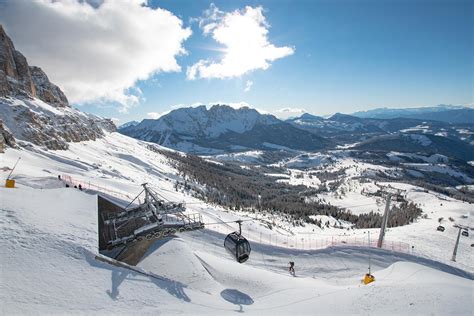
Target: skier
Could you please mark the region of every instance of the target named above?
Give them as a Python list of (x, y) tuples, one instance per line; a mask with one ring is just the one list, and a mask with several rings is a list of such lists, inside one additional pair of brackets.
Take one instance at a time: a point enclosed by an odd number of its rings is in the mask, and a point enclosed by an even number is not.
[(289, 262), (289, 266), (288, 270), (290, 273), (291, 274), (294, 276), (295, 276), (294, 263), (295, 262), (291, 261)]

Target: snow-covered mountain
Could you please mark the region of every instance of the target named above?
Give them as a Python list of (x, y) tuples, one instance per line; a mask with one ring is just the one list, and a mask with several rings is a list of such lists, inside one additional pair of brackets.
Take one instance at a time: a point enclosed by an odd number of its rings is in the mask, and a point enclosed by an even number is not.
[(155, 120), (149, 119), (144, 120), (139, 124), (118, 129), (121, 133), (139, 139), (157, 143), (161, 145), (182, 150), (187, 152), (206, 153), (252, 149), (270, 149), (278, 147), (286, 147), (294, 149), (304, 149), (311, 150), (324, 148), (328, 143), (322, 138), (297, 128), (270, 115), (261, 114), (254, 109), (246, 107), (235, 109), (226, 105), (215, 105), (208, 109), (203, 104), (202, 106), (177, 109)]
[(68, 149), (68, 142), (76, 142), (95, 139), (104, 136), (104, 131), (115, 131), (116, 128), (112, 121), (78, 111), (70, 106), (66, 97), (59, 87), (49, 81), (48, 77), (39, 67), (29, 66), (27, 60), (20, 52), (16, 50), (11, 40), (0, 24), (0, 152), (6, 146), (15, 146), (22, 143), (15, 140), (25, 141), (51, 149)]
[(135, 126), (139, 124), (141, 122), (135, 121), (131, 121), (127, 122), (123, 124), (118, 126), (118, 130), (119, 129), (125, 128), (131, 126)]

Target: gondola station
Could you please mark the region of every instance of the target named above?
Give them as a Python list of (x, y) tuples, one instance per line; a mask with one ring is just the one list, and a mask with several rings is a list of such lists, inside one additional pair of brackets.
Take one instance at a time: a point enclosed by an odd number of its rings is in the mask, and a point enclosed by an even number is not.
[[(124, 252), (128, 249), (141, 249), (140, 253), (145, 251), (155, 238), (156, 239), (172, 235), (178, 232), (200, 229), (204, 228), (204, 224), (200, 213), (188, 214), (185, 213), (186, 209), (184, 203), (179, 203), (168, 201), (161, 197), (157, 192), (153, 190), (145, 183), (142, 190), (125, 208), (119, 205), (108, 198), (100, 195), (98, 197), (98, 212), (99, 252), (114, 259), (121, 260)], [(133, 202), (139, 198), (144, 193), (144, 202), (138, 205), (133, 205)], [(136, 259), (126, 263), (134, 264), (139, 259), (140, 255), (135, 255)]]
[[(107, 197), (98, 194), (99, 252), (103, 255), (133, 265), (137, 264), (154, 240), (172, 235), (176, 233), (204, 228), (205, 224), (200, 213), (187, 214), (185, 204), (167, 201), (145, 183), (141, 192), (125, 207), (121, 206)], [(239, 224), (239, 230), (228, 234), (224, 241), (224, 247), (240, 264), (249, 259), (251, 248), (249, 242), (242, 234), (242, 220), (232, 221)], [(138, 205), (132, 204), (144, 193), (144, 202)], [(211, 223), (214, 224), (225, 224), (229, 222)]]

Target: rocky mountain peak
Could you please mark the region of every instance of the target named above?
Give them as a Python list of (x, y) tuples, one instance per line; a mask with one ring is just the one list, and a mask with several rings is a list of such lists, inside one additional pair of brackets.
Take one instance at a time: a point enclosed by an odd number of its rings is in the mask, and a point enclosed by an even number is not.
[(47, 76), (41, 68), (33, 66), (29, 66), (27, 60), (23, 54), (16, 50), (11, 39), (7, 35), (2, 25), (0, 25), (0, 97), (28, 97), (37, 98), (51, 105), (58, 107), (65, 107), (69, 106), (67, 98), (58, 86), (50, 82)]
[(50, 82), (45, 72), (39, 67), (29, 66), (26, 59), (20, 52), (16, 50), (11, 39), (6, 34), (4, 29), (0, 24), (0, 153), (7, 147), (28, 146), (33, 144), (55, 150), (68, 148), (70, 142), (77, 142), (96, 139), (104, 136), (105, 132), (113, 132), (117, 129), (112, 121), (81, 112), (69, 106), (68, 100), (59, 87)]

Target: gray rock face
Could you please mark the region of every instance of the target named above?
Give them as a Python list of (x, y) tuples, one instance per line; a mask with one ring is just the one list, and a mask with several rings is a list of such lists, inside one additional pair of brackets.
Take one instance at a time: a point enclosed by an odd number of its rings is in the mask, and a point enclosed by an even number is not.
[(6, 146), (13, 147), (11, 148), (16, 148), (17, 146), (15, 139), (8, 129), (5, 127), (2, 120), (0, 120), (0, 153), (4, 153)]
[(63, 107), (69, 106), (68, 101), (66, 97), (59, 87), (50, 82), (47, 76), (41, 68), (33, 66), (29, 66), (27, 60), (19, 51), (15, 50), (13, 43), (0, 24), (0, 96), (17, 96), (22, 97), (26, 96), (39, 98), (41, 100), (54, 106)]
[(6, 34), (2, 26), (0, 24), (0, 82), (1, 86), (0, 91), (0, 96), (27, 96), (36, 97), (36, 92), (35, 87), (33, 82), (28, 64), (26, 59), (20, 52), (16, 51), (10, 38)]
[(83, 113), (70, 107), (66, 97), (59, 87), (49, 81), (48, 77), (40, 67), (29, 66), (25, 57), (16, 49), (0, 24), (0, 117), (3, 121), (0, 126), (0, 144), (2, 149), (6, 146), (17, 147), (15, 138), (54, 150), (67, 149), (69, 142), (77, 142), (96, 139), (105, 136), (104, 131), (111, 132), (117, 131), (114, 123), (110, 120)]
[(55, 85), (50, 82), (47, 76), (41, 68), (34, 66), (30, 66), (29, 68), (36, 92), (36, 97), (45, 102), (54, 106), (63, 107), (69, 106), (68, 101), (65, 95), (58, 86)]
[(104, 136), (106, 132), (114, 132), (116, 128), (112, 121), (108, 119), (104, 119), (90, 114), (86, 114), (70, 107), (62, 108), (55, 108), (37, 99), (25, 100), (14, 98), (0, 98), (0, 116), (11, 133), (16, 139), (28, 142), (54, 150), (64, 150), (68, 148), (70, 142), (77, 142), (91, 140), (95, 140)]

